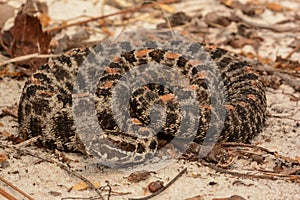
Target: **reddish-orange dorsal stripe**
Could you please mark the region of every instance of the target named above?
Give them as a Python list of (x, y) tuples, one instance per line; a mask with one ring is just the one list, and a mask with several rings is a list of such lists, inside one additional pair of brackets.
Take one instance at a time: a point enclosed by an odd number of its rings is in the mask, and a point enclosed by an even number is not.
[(132, 123), (138, 125), (142, 125), (141, 121), (136, 118), (131, 118)]
[(238, 104), (243, 107), (246, 107), (248, 104), (246, 102), (240, 101)]
[(40, 80), (33, 77), (32, 77), (28, 80), (30, 80), (30, 82), (36, 85), (41, 85), (41, 84)]
[(247, 96), (248, 98), (254, 100), (252, 101), (257, 101), (257, 100), (256, 96), (252, 94), (248, 94)]
[(235, 111), (235, 107), (231, 105), (225, 105), (225, 108), (228, 110)]
[(204, 63), (198, 60), (191, 60), (187, 62), (189, 63), (188, 64), (193, 66), (201, 64), (202, 64)]
[(115, 56), (112, 60), (112, 62), (120, 62), (121, 60), (119, 56)]
[(106, 72), (111, 74), (119, 72), (118, 71), (118, 70), (114, 68), (107, 67), (105, 70)]
[(161, 95), (160, 98), (163, 102), (164, 103), (166, 103), (174, 99), (174, 94), (168, 94), (164, 95)]
[(202, 79), (208, 78), (207, 77), (207, 72), (203, 71), (202, 71), (198, 73), (198, 77)]
[(166, 58), (171, 59), (178, 59), (176, 58), (180, 57), (180, 55), (176, 53), (169, 52), (165, 54)]
[(153, 50), (147, 49), (140, 49), (142, 50), (137, 50), (135, 53), (136, 56), (140, 58), (143, 57), (144, 57), (151, 51)]
[(185, 89), (190, 91), (195, 90), (199, 89), (198, 88), (198, 85), (193, 85), (195, 84), (191, 85), (187, 86), (189, 87), (185, 87)]
[(113, 81), (109, 81), (107, 82), (106, 82), (100, 87), (105, 88), (111, 88), (113, 85)]

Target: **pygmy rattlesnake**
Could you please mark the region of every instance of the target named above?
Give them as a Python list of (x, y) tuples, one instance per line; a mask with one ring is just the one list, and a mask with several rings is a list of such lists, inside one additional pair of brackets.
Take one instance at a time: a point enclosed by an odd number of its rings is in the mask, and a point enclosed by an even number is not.
[[(121, 42), (114, 46), (107, 55), (114, 55), (113, 60), (97, 62), (97, 56), (103, 57), (104, 46), (100, 44), (96, 47), (81, 49), (76, 49), (57, 58), (44, 65), (28, 79), (23, 90), (19, 105), (19, 134), (24, 140), (41, 134), (41, 142), (49, 148), (70, 151), (92, 151), (100, 156), (104, 156), (108, 159), (119, 159), (125, 161), (122, 156), (133, 161), (139, 161), (150, 156), (158, 149), (166, 144), (160, 141), (170, 141), (176, 137), (180, 139), (202, 143), (209, 129), (213, 126), (213, 133), (220, 129), (220, 133), (216, 139), (214, 135), (210, 138), (216, 141), (224, 141), (247, 142), (261, 131), (265, 121), (266, 103), (265, 93), (256, 73), (250, 65), (239, 57), (215, 46), (207, 46), (197, 43), (186, 44), (174, 41), (167, 44), (175, 48), (169, 49), (154, 42), (146, 42), (137, 47), (128, 42)], [(95, 76), (100, 83), (94, 85), (96, 115), (102, 130), (102, 138), (105, 142), (97, 146), (97, 137), (89, 135), (80, 136), (74, 121), (72, 107), (72, 99), (79, 98), (76, 109), (77, 116), (83, 116), (82, 124), (85, 118), (80, 112), (84, 112), (85, 102), (80, 100), (80, 95), (85, 96), (83, 89)], [(179, 76), (183, 76), (188, 82), (174, 95), (175, 85), (167, 86), (166, 81), (179, 80)], [(128, 82), (120, 80), (125, 74), (133, 80), (141, 78), (144, 82), (139, 83), (137, 88), (133, 88), (134, 83), (129, 87)], [(212, 107), (213, 103), (219, 105), (220, 110), (224, 109), (223, 116), (217, 111), (218, 107)], [(79, 68), (85, 63), (86, 69), (84, 73), (78, 73)], [(101, 68), (100, 75), (95, 67), (89, 67), (93, 64)], [(196, 59), (185, 54), (193, 55), (200, 52)], [(77, 89), (73, 89), (75, 80), (80, 80), (77, 84)], [(149, 81), (148, 76), (155, 76), (155, 81)], [(128, 112), (130, 117), (123, 118), (124, 112)], [(116, 55), (115, 49), (121, 49), (120, 54)], [(196, 101), (191, 101), (193, 92)], [(165, 71), (173, 69), (176, 73)], [(117, 98), (124, 99), (117, 103)], [(114, 91), (117, 85), (119, 89)], [(129, 156), (126, 154), (135, 152)]]

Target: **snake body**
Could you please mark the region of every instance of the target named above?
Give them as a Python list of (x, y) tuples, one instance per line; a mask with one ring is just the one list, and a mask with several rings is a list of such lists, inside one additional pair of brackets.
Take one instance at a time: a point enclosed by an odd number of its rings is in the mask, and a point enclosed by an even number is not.
[[(107, 150), (113, 151), (118, 148), (122, 153), (133, 152), (137, 155), (144, 155), (163, 146), (162, 141), (170, 141), (176, 136), (183, 138), (193, 135), (193, 142), (202, 143), (211, 124), (217, 124), (218, 119), (213, 122), (214, 110), (211, 106), (212, 98), (212, 92), (207, 89), (208, 76), (214, 78), (213, 74), (209, 76), (210, 71), (205, 63), (209, 61), (215, 66), (219, 73), (224, 89), (224, 102), (221, 102), (226, 115), (218, 141), (248, 142), (261, 131), (264, 125), (266, 113), (266, 99), (264, 90), (258, 76), (249, 63), (238, 56), (220, 48), (197, 44), (210, 58), (203, 56), (203, 60), (196, 62), (187, 57), (178, 50), (175, 52), (163, 49), (153, 45), (148, 48), (143, 47), (126, 51), (114, 58), (106, 67), (100, 78), (95, 90), (95, 107), (98, 121), (105, 135), (106, 139), (112, 142), (115, 146), (107, 146)], [(72, 105), (72, 94), (76, 77), (80, 76), (85, 84), (90, 80), (83, 74), (78, 74), (79, 68), (84, 61), (95, 57), (102, 48), (87, 48), (85, 49), (76, 49), (57, 58), (42, 66), (25, 83), (19, 104), (18, 117), (20, 137), (26, 139), (41, 135), (40, 141), (47, 147), (51, 149), (58, 149), (66, 151), (83, 151), (87, 148), (80, 138), (73, 118)], [(113, 101), (114, 88), (120, 81), (123, 75), (143, 65), (147, 65), (142, 74), (147, 77), (147, 73), (151, 73), (158, 77), (171, 80), (177, 79), (178, 77), (160, 72), (160, 66), (175, 69), (189, 81), (188, 85), (183, 87), (183, 92), (194, 92), (196, 96), (199, 120), (194, 122), (196, 126), (196, 132), (191, 132), (187, 126), (194, 126), (190, 123), (181, 123), (185, 115), (189, 115), (190, 119), (195, 119), (193, 112), (183, 112), (177, 98), (172, 92), (172, 88), (164, 87), (160, 84), (147, 82), (138, 88), (133, 89), (127, 106)], [(114, 113), (112, 106), (127, 110), (130, 114), (131, 127), (125, 123), (124, 127), (116, 122), (122, 118), (121, 114)], [(153, 134), (147, 126), (152, 123), (162, 127)], [(126, 90), (126, 80), (121, 86), (120, 91)], [(147, 71), (151, 66), (158, 66), (157, 70)], [(178, 136), (178, 129), (185, 128), (182, 134)], [(153, 113), (158, 121), (150, 121)], [(97, 72), (91, 70), (86, 73), (92, 74)], [(121, 45), (130, 46), (129, 42)], [(140, 75), (138, 70), (135, 75)], [(97, 143), (96, 139), (91, 143)], [(152, 105), (159, 105), (157, 108)], [(189, 104), (189, 99), (185, 101)]]

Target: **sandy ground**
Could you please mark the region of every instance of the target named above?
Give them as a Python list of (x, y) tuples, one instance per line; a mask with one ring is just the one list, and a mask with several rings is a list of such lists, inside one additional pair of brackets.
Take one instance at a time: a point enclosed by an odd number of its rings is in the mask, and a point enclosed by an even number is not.
[[(186, 166), (188, 171), (166, 190), (154, 199), (184, 199), (200, 195), (203, 199), (224, 198), (234, 195), (238, 195), (246, 199), (272, 199), (276, 200), (291, 199), (289, 200), (300, 199), (300, 187), (299, 183), (287, 180), (272, 180), (240, 177), (227, 174), (223, 174), (194, 162), (177, 161), (163, 168), (148, 168), (149, 171), (154, 171), (147, 180), (136, 183), (129, 182), (126, 177), (137, 169), (128, 169), (124, 171), (110, 169), (97, 165), (97, 160), (79, 154), (65, 153), (66, 157), (70, 159), (69, 166), (81, 175), (92, 181), (98, 182), (101, 186), (105, 186), (107, 180), (113, 191), (111, 199), (127, 199), (131, 197), (140, 197), (151, 194), (145, 189), (150, 182), (160, 180), (166, 184)], [(0, 147), (0, 153), (8, 155), (9, 159), (0, 166), (0, 175), (7, 180), (36, 199), (59, 199), (70, 197), (77, 199), (96, 196), (95, 192), (89, 189), (80, 192), (70, 188), (82, 181), (54, 164), (43, 161), (39, 158), (17, 152), (12, 148), (5, 148), (6, 145), (13, 146), (2, 137)], [(292, 158), (299, 157), (300, 147), (300, 106), (298, 101), (293, 101), (292, 96), (300, 98), (300, 93), (295, 91), (291, 86), (284, 84), (275, 90), (267, 87), (268, 111), (270, 115), (267, 120), (265, 129), (252, 143)], [(0, 79), (0, 89), (1, 93), (0, 108), (17, 105), (25, 80), (18, 80), (7, 77)], [(260, 164), (247, 160), (236, 163), (239, 168), (254, 170), (274, 168), (274, 160), (267, 160)], [(0, 119), (0, 131), (17, 135), (17, 118), (6, 116)], [(29, 146), (25, 149), (44, 158), (57, 160), (57, 154), (42, 148), (33, 146)], [(275, 39), (270, 37), (261, 49), (268, 49), (261, 54), (269, 55), (285, 53), (289, 50), (274, 46), (275, 50), (269, 48)], [(1, 182), (0, 187), (19, 199), (26, 199)], [(287, 38), (279, 42), (286, 44), (293, 40), (289, 36), (282, 33), (277, 36)], [(199, 1), (199, 8), (212, 8), (205, 1)], [(53, 10), (60, 6), (52, 2)], [(295, 54), (295, 60), (300, 60), (299, 54)], [(296, 1), (284, 1), (294, 5)], [(108, 192), (103, 192), (104, 198)], [(90, 9), (94, 11), (94, 7), (86, 8)], [(69, 5), (79, 6), (75, 3)], [(214, 7), (215, 11), (220, 8)], [(59, 3), (64, 4), (65, 0)], [(59, 18), (59, 14), (54, 16)], [(64, 13), (73, 16), (70, 13)], [(194, 1), (186, 1), (189, 3)]]

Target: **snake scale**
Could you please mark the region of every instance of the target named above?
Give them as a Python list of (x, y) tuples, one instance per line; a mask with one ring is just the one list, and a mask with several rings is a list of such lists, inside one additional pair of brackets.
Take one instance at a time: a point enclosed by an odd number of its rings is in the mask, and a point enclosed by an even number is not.
[[(184, 138), (192, 138), (193, 141), (202, 144), (211, 124), (222, 130), (216, 141), (248, 142), (261, 131), (265, 123), (266, 109), (266, 99), (264, 90), (258, 76), (249, 63), (238, 56), (223, 49), (210, 45), (203, 45), (198, 43), (188, 44), (183, 50), (181, 45), (174, 51), (160, 48), (155, 42), (139, 48), (131, 47), (129, 42), (121, 42), (117, 48), (123, 49), (122, 53), (114, 56), (110, 63), (106, 63), (103, 71), (95, 87), (95, 107), (98, 122), (105, 136), (105, 140), (110, 141), (111, 145), (103, 145), (103, 151), (120, 152), (124, 155), (134, 152), (135, 159), (139, 160), (138, 156), (147, 157), (149, 152), (153, 152), (162, 147), (175, 137)], [(19, 104), (18, 117), (20, 138), (26, 139), (41, 135), (40, 140), (47, 148), (68, 151), (83, 151), (92, 149), (81, 141), (86, 139), (95, 145), (98, 141), (91, 136), (84, 138), (79, 137), (78, 131), (73, 119), (72, 104), (72, 94), (76, 77), (80, 77), (86, 85), (89, 81), (86, 74), (78, 74), (79, 69), (83, 62), (91, 63), (103, 49), (101, 45), (96, 48), (76, 49), (52, 60), (38, 69), (27, 81), (24, 87)], [(152, 83), (146, 81), (137, 88), (133, 88), (128, 101), (120, 102), (115, 102), (113, 95), (122, 95), (128, 87), (124, 81), (120, 83), (123, 75), (137, 69), (134, 75), (146, 77), (151, 75), (166, 80), (175, 80), (182, 75), (188, 82), (177, 95), (195, 94), (197, 104), (188, 99), (181, 101), (173, 92), (174, 88), (165, 86), (156, 82)], [(213, 91), (209, 91), (207, 84), (211, 82), (216, 77), (208, 66), (213, 65), (220, 74), (222, 87), (217, 83), (216, 88), (223, 88), (220, 93), (224, 96), (224, 101), (220, 100), (221, 106), (224, 110), (224, 122), (218, 126), (219, 117), (211, 106), (211, 102), (219, 100), (213, 97)], [(189, 51), (192, 55), (196, 48), (204, 50), (201, 60), (195, 61), (184, 54)], [(184, 110), (185, 104), (193, 104), (194, 111)], [(122, 115), (127, 109), (130, 122), (126, 122)], [(179, 74), (165, 73), (168, 68), (176, 70)], [(183, 117), (189, 117), (193, 122), (183, 122)], [(117, 92), (112, 91), (119, 82), (120, 87)], [(149, 124), (161, 127), (160, 129), (149, 128)], [(88, 69), (87, 74), (91, 75), (98, 73)], [(113, 153), (111, 157), (117, 159), (118, 155)], [(152, 67), (156, 68), (150, 72), (146, 71)], [(104, 156), (105, 152), (100, 152), (99, 156)], [(138, 68), (142, 66), (147, 66), (142, 69)], [(197, 126), (193, 132), (193, 126)], [(151, 120), (153, 116), (156, 120)]]

